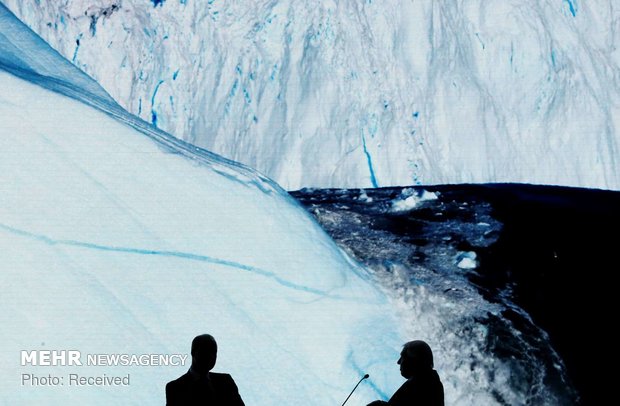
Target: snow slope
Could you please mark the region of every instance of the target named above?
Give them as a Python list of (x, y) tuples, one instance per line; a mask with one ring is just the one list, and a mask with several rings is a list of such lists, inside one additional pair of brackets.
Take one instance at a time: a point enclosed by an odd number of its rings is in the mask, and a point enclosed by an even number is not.
[[(185, 372), (189, 366), (24, 366), (19, 363), (21, 350), (76, 350), (86, 354), (187, 354), (192, 337), (208, 331), (220, 341), (218, 371), (228, 371), (236, 378), (242, 395), (248, 405), (299, 404), (336, 404), (343, 399), (362, 372), (371, 366), (380, 372), (356, 394), (359, 403), (375, 398), (400, 383), (394, 363), (403, 339), (386, 296), (371, 286), (365, 272), (349, 261), (325, 234), (278, 186), (250, 170), (184, 144), (122, 111), (97, 84), (68, 63), (30, 32), (0, 4), (0, 277), (2, 292), (0, 296), (0, 404), (22, 405), (81, 404), (163, 404), (165, 383)], [(87, 376), (130, 376), (130, 386), (69, 386), (68, 374)], [(64, 378), (64, 386), (33, 386), (22, 381), (22, 373)]]
[(3, 0), (5, 4), (70, 60), (91, 75), (126, 109), (184, 140), (257, 168), (291, 190), (303, 187), (356, 187), (473, 182), (523, 182), (620, 189), (618, 154), (620, 103), (620, 9), (614, 0), (592, 2), (569, 0), (377, 1), (346, 0), (311, 3), (302, 0), (237, 2), (181, 0)]

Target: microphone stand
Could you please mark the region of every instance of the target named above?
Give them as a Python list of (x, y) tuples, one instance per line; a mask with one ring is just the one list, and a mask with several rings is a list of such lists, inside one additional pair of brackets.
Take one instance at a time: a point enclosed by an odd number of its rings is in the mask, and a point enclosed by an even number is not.
[(344, 406), (345, 404), (349, 399), (353, 393), (362, 381), (370, 377), (369, 376), (368, 374), (365, 374), (359, 381), (355, 386), (351, 392), (345, 400), (341, 406)]

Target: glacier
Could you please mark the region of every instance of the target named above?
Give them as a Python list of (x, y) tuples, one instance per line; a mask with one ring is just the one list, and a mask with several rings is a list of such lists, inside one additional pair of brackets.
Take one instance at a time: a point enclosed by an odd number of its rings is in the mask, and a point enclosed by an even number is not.
[[(0, 309), (0, 404), (162, 404), (165, 384), (186, 371), (188, 367), (21, 366), (20, 351), (73, 349), (84, 354), (188, 354), (192, 336), (208, 331), (220, 341), (218, 369), (232, 373), (247, 404), (332, 404), (343, 398), (362, 370), (377, 369), (372, 382), (359, 389), (357, 400), (381, 397), (400, 382), (393, 364), (404, 336), (388, 297), (370, 283), (368, 273), (350, 260), (279, 186), (250, 169), (182, 143), (124, 111), (97, 84), (58, 55), (0, 4), (0, 250), (2, 254)], [(70, 372), (85, 376), (131, 376), (130, 387), (69, 386), (66, 377)], [(22, 375), (65, 377), (65, 386), (32, 386), (19, 381)]]
[[(3, 291), (0, 297), (0, 404), (162, 404), (165, 383), (183, 374), (189, 366), (44, 366), (22, 365), (21, 351), (78, 351), (82, 354), (187, 354), (192, 337), (205, 332), (213, 334), (221, 345), (216, 370), (232, 373), (247, 404), (340, 404), (358, 378), (367, 372), (372, 375), (355, 393), (349, 402), (363, 404), (378, 398), (386, 399), (402, 382), (396, 363), (402, 343), (415, 337), (427, 340), (436, 351), (436, 364), (446, 388), (446, 400), (452, 404), (498, 404), (498, 397), (516, 402), (530, 395), (510, 385), (511, 368), (485, 351), (487, 333), (484, 326), (467, 326), (477, 339), (464, 339), (454, 332), (462, 320), (495, 311), (492, 305), (473, 299), (461, 304), (446, 302), (422, 285), (393, 293), (379, 286), (372, 273), (349, 258), (280, 186), (254, 170), (178, 139), (122, 109), (104, 89), (51, 48), (0, 3), (0, 173), (0, 282)], [(85, 377), (130, 377), (130, 386), (69, 386), (69, 373)], [(63, 385), (32, 385), (22, 375), (65, 379)]]
[(179, 0), (154, 1), (140, 0), (2, 0), (16, 14), (64, 56), (97, 80), (122, 107), (181, 139), (257, 169), (290, 190), (305, 187), (371, 187), (397, 185), (484, 182), (522, 182), (620, 190), (619, 150), (620, 100), (620, 7), (612, 0), (589, 2), (578, 0), (475, 0), (466, 2), (345, 0), (310, 3), (299, 0), (238, 2)]
[[(402, 342), (414, 338), (426, 339), (436, 352), (436, 365), (444, 383), (447, 403), (457, 405), (486, 404), (557, 403), (542, 380), (531, 387), (514, 386), (515, 368), (487, 352), (488, 328), (475, 320), (500, 311), (473, 292), (464, 301), (437, 294), (432, 285), (399, 286), (391, 292), (380, 286), (372, 272), (351, 261), (279, 185), (250, 168), (190, 144), (127, 112), (96, 82), (70, 64), (21, 23), (0, 3), (0, 190), (0, 282), (4, 290), (0, 298), (0, 380), (0, 403), (14, 404), (142, 404), (163, 403), (163, 384), (185, 372), (187, 367), (36, 367), (19, 365), (19, 353), (24, 350), (78, 350), (85, 354), (187, 353), (190, 339), (198, 333), (212, 332), (221, 344), (217, 370), (233, 374), (247, 404), (339, 404), (365, 371), (372, 377), (358, 388), (350, 403), (364, 404), (373, 399), (386, 398), (402, 383), (395, 364)], [(70, 372), (88, 376), (131, 376), (130, 387), (32, 387), (19, 382), (23, 373), (66, 377)], [(395, 210), (415, 205), (410, 196), (393, 202)], [(365, 162), (373, 162), (369, 143), (365, 148)], [(161, 10), (169, 2), (158, 2)]]

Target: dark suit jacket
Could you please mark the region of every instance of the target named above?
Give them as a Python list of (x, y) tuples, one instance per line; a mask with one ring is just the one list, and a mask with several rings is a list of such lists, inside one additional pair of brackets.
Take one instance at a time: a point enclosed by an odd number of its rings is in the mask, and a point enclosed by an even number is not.
[(228, 374), (214, 373), (210, 372), (207, 379), (200, 378), (191, 372), (189, 372), (175, 380), (170, 382), (166, 385), (166, 406), (173, 406), (245, 406), (238, 392), (238, 389), (232, 377)]
[(431, 406), (444, 406), (444, 397), (443, 386), (435, 370), (430, 370), (426, 373), (423, 373), (406, 381), (394, 394), (387, 403), (390, 406), (406, 406), (410, 405)]

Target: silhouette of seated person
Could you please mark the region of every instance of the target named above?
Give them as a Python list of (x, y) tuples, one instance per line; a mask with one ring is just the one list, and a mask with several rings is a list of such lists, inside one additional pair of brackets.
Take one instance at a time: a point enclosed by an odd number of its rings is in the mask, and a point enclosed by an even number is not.
[(401, 375), (408, 380), (393, 394), (388, 402), (377, 400), (366, 406), (378, 406), (382, 405), (397, 406), (444, 406), (444, 397), (443, 386), (437, 373), (434, 369), (433, 358), (432, 352), (430, 346), (424, 341), (417, 340), (409, 342), (404, 345), (398, 361), (400, 368)]
[(166, 396), (167, 406), (191, 406), (195, 405), (208, 406), (243, 406), (244, 404), (239, 394), (238, 389), (232, 377), (228, 374), (210, 372), (215, 365), (217, 356), (217, 343), (211, 335), (206, 334), (197, 336), (193, 339), (191, 348), (192, 364), (188, 372), (176, 380), (169, 382), (166, 386)]

